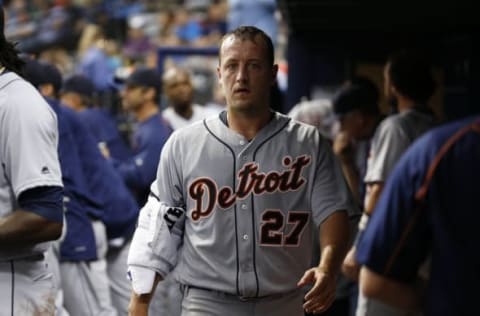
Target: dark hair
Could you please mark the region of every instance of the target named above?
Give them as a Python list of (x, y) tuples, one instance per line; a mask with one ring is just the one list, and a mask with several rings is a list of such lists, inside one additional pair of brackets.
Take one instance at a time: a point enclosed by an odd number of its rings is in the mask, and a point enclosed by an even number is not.
[[(224, 41), (229, 37), (232, 36), (239, 39), (243, 41), (248, 40), (256, 44), (256, 37), (259, 36), (265, 43), (267, 47), (267, 59), (272, 66), (274, 62), (274, 48), (273, 43), (270, 37), (266, 33), (259, 29), (253, 26), (241, 26), (226, 33), (222, 38), (220, 47), (222, 46)], [(220, 59), (222, 54), (219, 54)]]
[(433, 78), (431, 65), (424, 55), (415, 51), (408, 51), (404, 50), (394, 54), (392, 54), (388, 60), (389, 67), (388, 72), (391, 82), (397, 91), (403, 95), (417, 102), (425, 104), (435, 91), (435, 83)]
[(6, 68), (7, 70), (12, 71), (20, 75), (21, 75), (24, 64), (23, 60), (19, 56), (19, 51), (15, 47), (15, 45), (9, 42), (5, 37), (4, 32), (5, 22), (4, 9), (1, 5), (0, 12), (0, 26), (1, 30), (0, 35), (0, 65)]

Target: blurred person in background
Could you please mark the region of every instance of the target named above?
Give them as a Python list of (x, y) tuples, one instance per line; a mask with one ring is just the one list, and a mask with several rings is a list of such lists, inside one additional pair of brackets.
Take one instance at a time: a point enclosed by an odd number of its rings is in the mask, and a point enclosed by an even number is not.
[(150, 185), (155, 180), (157, 165), (161, 150), (165, 142), (171, 134), (172, 130), (168, 123), (164, 120), (160, 112), (158, 102), (159, 94), (161, 90), (161, 78), (159, 73), (153, 69), (143, 68), (138, 68), (125, 80), (124, 87), (121, 93), (123, 109), (134, 116), (136, 123), (132, 137), (132, 146), (133, 156), (124, 161), (112, 160), (115, 167), (122, 177), (127, 185), (135, 194), (139, 205), (144, 205), (150, 191)]
[(186, 69), (178, 67), (174, 67), (167, 70), (163, 76), (162, 80), (163, 86), (163, 91), (168, 101), (168, 106), (162, 113), (163, 118), (168, 121), (174, 130), (188, 125), (196, 121), (201, 120), (216, 113), (200, 105), (193, 103), (193, 87), (190, 74)]
[(127, 145), (122, 138), (118, 130), (115, 122), (104, 109), (94, 105), (95, 88), (92, 82), (87, 77), (80, 75), (74, 75), (67, 78), (64, 82), (61, 91), (61, 102), (77, 112), (78, 116), (91, 132), (97, 142), (98, 146), (102, 153), (107, 158), (111, 157), (118, 160), (125, 160), (130, 157), (131, 152)]
[[(398, 113), (387, 117), (381, 122), (376, 130), (372, 140), (367, 165), (367, 170), (364, 179), (366, 190), (364, 206), (364, 213), (359, 223), (357, 238), (358, 240), (368, 224), (369, 218), (372, 214), (383, 189), (384, 184), (393, 168), (405, 150), (420, 136), (435, 125), (436, 119), (427, 104), (435, 90), (435, 84), (429, 60), (419, 52), (406, 50), (391, 54), (384, 68), (384, 93), (390, 104), (398, 109)], [(365, 298), (360, 292), (357, 310), (357, 315), (381, 315), (386, 313), (393, 315), (401, 314), (404, 312), (374, 300)], [(353, 280), (358, 280), (359, 266), (355, 258), (356, 254), (356, 248), (354, 244), (346, 257), (343, 266), (343, 272)]]

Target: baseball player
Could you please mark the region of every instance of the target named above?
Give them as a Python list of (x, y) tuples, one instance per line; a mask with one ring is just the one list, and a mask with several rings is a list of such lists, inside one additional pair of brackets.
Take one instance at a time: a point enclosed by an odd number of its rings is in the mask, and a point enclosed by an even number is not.
[(0, 289), (0, 315), (55, 315), (55, 283), (50, 269), (47, 265), (44, 254), (52, 242), (61, 236), (63, 220), (62, 199), (63, 193), (60, 167), (57, 152), (58, 133), (56, 116), (35, 88), (18, 76), (23, 63), (18, 57), (13, 45), (4, 38), (4, 13), (1, 7), (0, 14), (0, 161), (1, 166), (0, 179)]
[[(415, 143), (402, 157), (389, 178), (369, 224), (359, 244), (357, 257), (363, 266), (360, 277), (360, 287), (365, 295), (408, 310), (421, 310), (425, 316), (436, 315), (473, 315), (477, 309), (478, 268), (480, 264), (480, 256), (478, 250), (478, 197), (480, 193), (478, 182), (480, 175), (480, 117), (476, 116), (450, 123), (429, 132)], [(425, 283), (416, 275), (422, 263), (427, 256), (431, 256), (431, 268), (429, 280)]]
[[(391, 56), (386, 64), (384, 72), (385, 82), (385, 95), (398, 110), (398, 113), (388, 117), (379, 124), (372, 139), (369, 157), (367, 161), (367, 170), (364, 179), (366, 186), (366, 193), (364, 207), (364, 213), (359, 223), (359, 235), (364, 230), (379, 198), (386, 180), (403, 153), (410, 145), (416, 139), (435, 124), (435, 118), (427, 104), (435, 89), (435, 85), (429, 63), (420, 55), (414, 52), (402, 51)], [(366, 301), (360, 293), (357, 310), (357, 315), (381, 315), (385, 313), (392, 315), (403, 312), (391, 309), (387, 306), (376, 305), (374, 301)], [(354, 245), (344, 260), (343, 270), (346, 275), (353, 279), (358, 279), (359, 266), (355, 259), (355, 247)]]
[[(105, 228), (100, 219), (104, 217), (104, 211), (101, 207), (101, 203), (91, 193), (87, 183), (92, 179), (88, 179), (86, 171), (82, 166), (83, 157), (86, 151), (83, 147), (90, 147), (97, 150), (93, 141), (87, 143), (88, 132), (81, 129), (75, 114), (72, 110), (64, 107), (54, 98), (62, 83), (59, 71), (52, 65), (29, 60), (25, 72), (25, 78), (37, 87), (58, 117), (59, 139), (58, 149), (63, 181), (65, 185), (64, 207), (66, 211), (66, 217), (67, 231), (59, 246), (60, 274), (65, 308), (73, 315), (87, 315), (96, 314), (113, 315), (114, 311), (111, 306), (109, 289), (105, 271), (101, 271), (103, 257), (102, 253), (106, 251), (106, 245)], [(82, 133), (83, 139), (79, 138), (77, 133)]]
[(159, 112), (159, 108), (157, 101), (161, 88), (161, 76), (154, 70), (143, 68), (136, 69), (126, 80), (125, 87), (121, 92), (123, 109), (133, 114), (137, 122), (132, 137), (133, 141), (133, 156), (126, 160), (121, 161), (112, 159), (113, 164), (127, 185), (136, 195), (138, 204), (141, 205), (145, 204), (150, 190), (150, 185), (154, 181), (157, 162), (162, 148), (165, 142), (170, 135), (172, 130), (168, 123), (164, 120)]
[[(182, 315), (303, 315), (305, 311), (322, 312), (328, 308), (335, 298), (336, 276), (349, 241), (348, 213), (353, 212), (354, 204), (338, 164), (328, 144), (315, 127), (303, 125), (269, 109), (269, 90), (276, 77), (277, 66), (273, 64), (273, 44), (266, 34), (254, 27), (241, 27), (225, 35), (221, 46), (218, 76), (226, 95), (227, 111), (174, 132), (162, 150), (157, 176), (158, 191), (161, 204), (155, 224), (148, 228), (154, 230), (153, 238), (145, 238), (154, 255), (140, 253), (132, 246), (130, 251), (138, 253), (136, 265), (155, 271), (156, 282), (171, 272), (183, 289)], [(133, 277), (132, 284), (136, 284), (130, 305), (131, 315), (146, 315), (153, 288), (153, 279)], [(320, 227), (321, 260), (317, 267), (310, 268), (312, 239), (320, 237), (312, 234), (313, 224)], [(305, 296), (301, 288), (308, 284), (314, 285)]]
[(217, 113), (212, 110), (210, 110), (200, 105), (193, 103), (193, 88), (190, 73), (185, 69), (177, 67), (173, 67), (166, 71), (162, 79), (163, 91), (168, 100), (169, 105), (162, 113), (163, 118), (168, 122), (174, 130), (187, 126), (196, 121), (200, 120)]
[(112, 157), (118, 160), (124, 160), (130, 157), (131, 153), (127, 145), (122, 138), (119, 132), (115, 122), (111, 116), (103, 109), (94, 105), (93, 102), (94, 96), (96, 92), (92, 81), (83, 75), (73, 75), (64, 80), (61, 91), (61, 102), (76, 111), (81, 120), (95, 138), (98, 143), (100, 150), (108, 157)]

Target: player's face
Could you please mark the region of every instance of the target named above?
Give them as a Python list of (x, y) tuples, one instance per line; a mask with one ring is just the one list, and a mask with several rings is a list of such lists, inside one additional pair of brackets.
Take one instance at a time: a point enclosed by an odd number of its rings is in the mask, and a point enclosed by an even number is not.
[(81, 100), (79, 95), (75, 93), (72, 93), (69, 92), (62, 94), (60, 98), (61, 102), (72, 109), (76, 110), (80, 108), (81, 106)]
[(361, 140), (365, 137), (362, 135), (364, 134), (363, 129), (363, 118), (362, 114), (358, 111), (353, 111), (344, 115), (340, 120), (340, 129), (351, 137), (356, 140)]
[(124, 110), (127, 111), (134, 111), (140, 108), (145, 102), (144, 91), (145, 93), (145, 88), (140, 86), (126, 86), (122, 91), (121, 95), (122, 99), (122, 105)]
[(270, 90), (275, 81), (277, 69), (276, 65), (272, 66), (267, 57), (267, 45), (259, 35), (254, 41), (240, 39), (230, 36), (224, 40), (220, 52), (220, 64), (217, 70), (219, 80), (224, 92), (227, 106), (230, 110), (242, 112), (250, 112), (253, 110), (269, 107), (269, 102)]
[(183, 109), (191, 105), (193, 96), (193, 88), (190, 79), (188, 75), (184, 73), (178, 72), (165, 84), (165, 93), (170, 102), (173, 107)]

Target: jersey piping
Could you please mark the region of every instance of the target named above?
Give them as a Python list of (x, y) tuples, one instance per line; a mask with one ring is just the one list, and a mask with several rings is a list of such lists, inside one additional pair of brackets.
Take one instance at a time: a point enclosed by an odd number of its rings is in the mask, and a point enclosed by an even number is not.
[[(213, 133), (207, 125), (204, 118), (203, 124), (207, 131), (219, 142), (229, 149), (229, 150), (232, 155), (233, 159), (233, 183), (232, 187), (235, 194), (236, 192), (236, 156), (234, 151), (228, 144), (221, 140), (218, 136)], [(235, 203), (234, 207), (234, 211), (235, 233), (236, 256), (236, 270), (237, 268), (236, 276), (236, 283), (237, 295), (241, 296), (240, 295), (239, 280), (239, 257), (237, 223), (237, 207)], [(257, 295), (258, 293), (258, 279), (257, 281)]]

